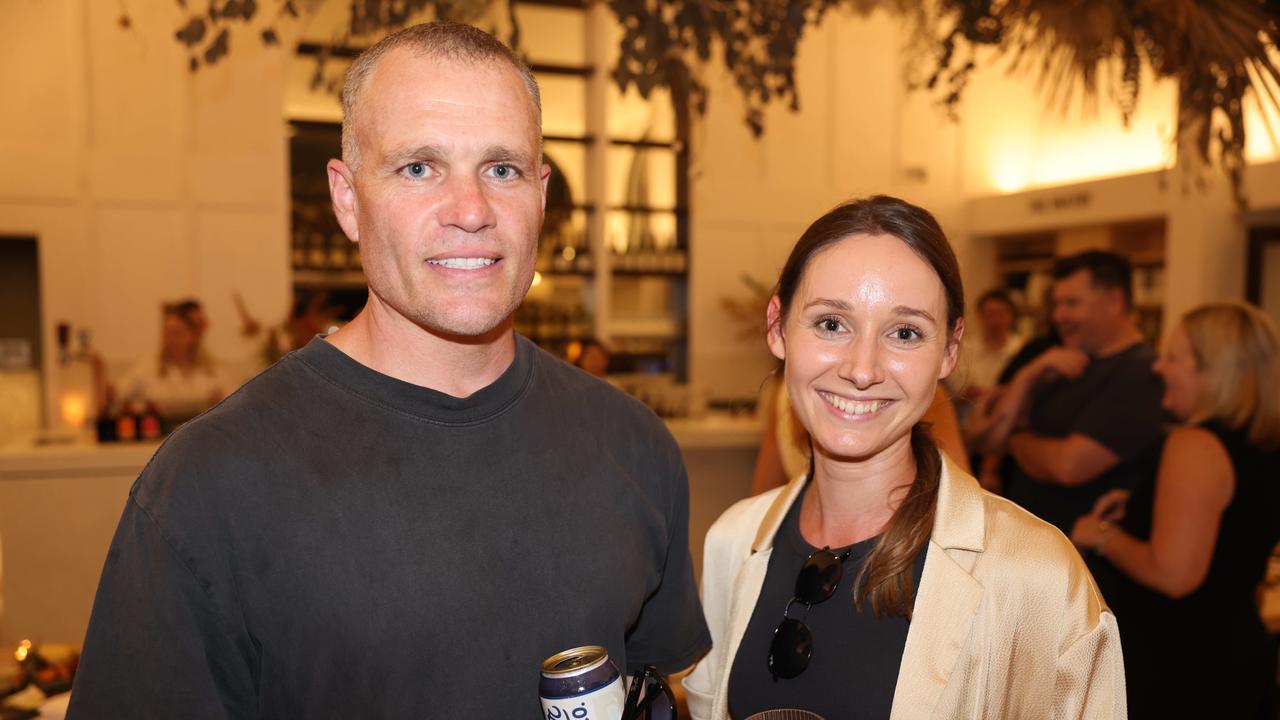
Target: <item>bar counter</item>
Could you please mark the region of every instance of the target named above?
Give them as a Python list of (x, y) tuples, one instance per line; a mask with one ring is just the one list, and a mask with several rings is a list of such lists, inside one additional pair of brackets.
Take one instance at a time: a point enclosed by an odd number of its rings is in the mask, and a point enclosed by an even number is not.
[[(0, 444), (0, 648), (13, 646), (25, 637), (37, 642), (82, 642), (101, 568), (130, 487), (159, 445), (158, 441), (99, 445), (90, 441), (39, 445), (28, 437)], [(702, 540), (708, 527), (725, 508), (749, 493), (751, 475), (760, 434), (760, 421), (755, 417), (712, 414), (704, 418), (668, 420), (668, 425), (682, 449), (689, 472), (691, 497), (690, 539), (696, 572), (700, 572)]]

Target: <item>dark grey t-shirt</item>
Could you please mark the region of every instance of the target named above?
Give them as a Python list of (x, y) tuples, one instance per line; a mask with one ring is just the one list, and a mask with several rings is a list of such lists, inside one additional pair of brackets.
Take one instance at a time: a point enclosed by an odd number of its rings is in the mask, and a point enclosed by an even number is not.
[(1008, 498), (1068, 534), (1077, 518), (1088, 513), (1099, 496), (1112, 488), (1132, 488), (1138, 481), (1153, 474), (1158, 460), (1159, 440), (1163, 435), (1162, 382), (1152, 369), (1156, 354), (1147, 344), (1139, 343), (1111, 356), (1091, 360), (1082, 375), (1074, 380), (1060, 380), (1039, 388), (1030, 408), (1029, 429), (1040, 435), (1059, 438), (1076, 433), (1089, 437), (1114, 452), (1121, 459), (1117, 465), (1088, 484), (1076, 487), (1055, 486), (1034, 479), (1017, 467), (1005, 488)]
[(667, 673), (689, 665), (710, 646), (688, 559), (688, 485), (678, 448), (660, 421), (640, 403), (517, 338), (517, 359), (497, 381), (464, 400), (408, 384), (367, 369), (320, 338), (284, 359), (215, 408), (171, 436), (135, 484), (104, 568), (73, 698), (71, 718), (313, 718), (538, 717), (539, 662), (555, 652), (584, 644), (605, 645), (619, 666), (650, 663)]

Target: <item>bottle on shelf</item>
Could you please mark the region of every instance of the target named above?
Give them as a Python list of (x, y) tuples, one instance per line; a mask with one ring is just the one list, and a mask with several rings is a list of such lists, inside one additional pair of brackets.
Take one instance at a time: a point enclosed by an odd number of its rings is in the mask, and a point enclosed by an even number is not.
[(305, 267), (315, 269), (320, 269), (325, 267), (328, 261), (327, 242), (327, 238), (326, 234), (318, 229), (312, 229), (309, 234), (307, 261)]
[(345, 270), (349, 262), (349, 254), (348, 241), (346, 237), (341, 231), (336, 230), (330, 233), (329, 238), (328, 257), (327, 268), (334, 270)]
[(57, 324), (56, 332), (58, 347), (58, 363), (56, 384), (57, 414), (54, 424), (61, 433), (77, 434), (96, 421), (96, 380), (90, 345), (90, 332), (82, 328), (78, 334), (78, 347), (72, 345), (72, 325), (66, 321)]

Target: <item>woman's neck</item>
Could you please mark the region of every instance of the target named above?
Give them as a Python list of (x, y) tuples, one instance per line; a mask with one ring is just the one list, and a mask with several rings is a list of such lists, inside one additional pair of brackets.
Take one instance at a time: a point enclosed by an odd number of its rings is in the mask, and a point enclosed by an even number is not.
[(902, 495), (915, 479), (916, 466), (909, 435), (869, 459), (852, 460), (824, 455), (820, 450), (816, 452), (814, 474), (804, 498), (800, 513), (800, 531), (806, 542), (817, 547), (841, 547), (866, 540), (880, 534), (892, 516)]

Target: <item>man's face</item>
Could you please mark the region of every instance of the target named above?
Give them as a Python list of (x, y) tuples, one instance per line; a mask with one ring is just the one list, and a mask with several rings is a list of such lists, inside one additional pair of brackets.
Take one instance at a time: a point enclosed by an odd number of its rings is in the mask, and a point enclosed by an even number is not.
[(396, 313), (437, 335), (475, 337), (490, 332), (505, 322), (531, 286), (549, 168), (542, 164), (538, 123), (528, 91), (515, 69), (500, 61), (471, 64), (421, 57), (401, 47), (380, 60), (364, 88), (354, 129), (361, 163), (355, 172), (339, 160), (330, 161), (329, 176), (336, 214), (346, 234), (358, 243), (371, 294)]
[(1103, 348), (1114, 326), (1123, 315), (1123, 304), (1118, 291), (1094, 287), (1090, 271), (1082, 269), (1054, 283), (1052, 291), (1052, 320), (1066, 346), (1076, 348), (1090, 355), (1094, 355)]
[(979, 318), (982, 328), (983, 336), (987, 338), (1005, 338), (1011, 330), (1014, 320), (1013, 309), (1005, 302), (999, 299), (988, 299), (979, 307)]

